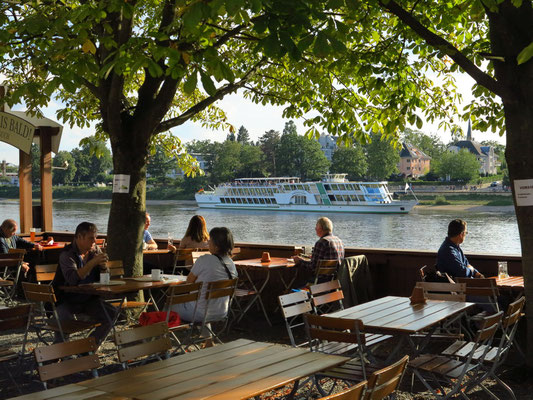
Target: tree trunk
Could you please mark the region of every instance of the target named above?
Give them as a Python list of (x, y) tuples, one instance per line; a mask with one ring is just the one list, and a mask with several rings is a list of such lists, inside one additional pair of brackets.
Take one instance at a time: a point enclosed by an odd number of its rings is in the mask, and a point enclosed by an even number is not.
[(108, 250), (110, 259), (118, 259), (123, 260), (126, 276), (137, 276), (142, 275), (143, 267), (143, 236), (145, 216), (146, 174), (146, 163), (148, 151), (148, 144), (133, 140), (137, 135), (132, 135), (126, 140), (112, 140), (112, 146), (114, 165), (114, 175), (122, 174), (130, 176), (129, 193), (113, 193), (108, 225)]
[[(517, 206), (514, 185), (514, 180), (533, 179), (533, 142), (530, 137), (533, 130), (533, 109), (531, 105), (517, 104), (513, 106), (505, 106), (507, 137), (506, 157), (513, 194), (521, 244), (522, 258), (522, 269), (524, 278), (526, 302), (527, 338), (527, 365), (533, 369), (533, 206)], [(493, 233), (497, 235), (498, 231)]]

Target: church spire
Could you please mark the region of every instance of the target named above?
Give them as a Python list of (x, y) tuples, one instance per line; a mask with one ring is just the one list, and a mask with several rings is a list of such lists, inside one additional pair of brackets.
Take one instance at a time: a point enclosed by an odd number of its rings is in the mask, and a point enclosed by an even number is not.
[(467, 139), (468, 141), (472, 141), (473, 140), (472, 135), (471, 125), (471, 121), (469, 118), (468, 124), (467, 135)]

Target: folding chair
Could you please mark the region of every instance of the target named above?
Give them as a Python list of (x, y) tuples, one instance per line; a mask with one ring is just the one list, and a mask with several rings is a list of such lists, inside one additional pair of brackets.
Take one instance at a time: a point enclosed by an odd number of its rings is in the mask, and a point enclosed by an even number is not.
[(407, 366), (409, 358), (407, 354), (406, 356), (394, 363), (377, 371), (373, 372), (368, 381), (368, 387), (363, 400), (380, 400), (390, 395), (399, 387)]
[[(364, 333), (364, 325), (361, 320), (347, 319), (305, 314), (304, 319), (311, 351), (323, 352), (329, 354), (347, 355), (353, 357), (350, 361), (340, 366), (315, 374), (315, 385), (323, 397), (325, 393), (319, 381), (324, 378), (353, 382), (359, 382), (367, 379), (369, 374), (376, 370), (375, 359), (368, 348), (391, 338), (390, 336), (382, 335), (368, 335), (369, 341)], [(331, 390), (336, 386), (332, 385)]]
[(320, 398), (319, 400), (363, 400), (365, 391), (367, 386), (367, 381), (362, 381), (356, 385), (349, 388), (339, 393), (332, 395)]
[(466, 284), (466, 290), (467, 300), (475, 303), (482, 311), (474, 315), (465, 315), (468, 322), (465, 327), (471, 339), (474, 337), (474, 333), (471, 328), (471, 322), (478, 322), (482, 320), (482, 318), (488, 314), (492, 314), (500, 311), (498, 300), (499, 292), (494, 278), (456, 278), (457, 282)]
[[(427, 389), (431, 391), (435, 398), (442, 399), (448, 399), (457, 394), (462, 396), (463, 398), (468, 399), (466, 391), (482, 383), (479, 379), (472, 383), (467, 377), (477, 376), (482, 371), (481, 366), (486, 356), (490, 350), (494, 335), (500, 325), (502, 319), (503, 311), (484, 318), (482, 327), (478, 330), (475, 341), (469, 346), (464, 358), (460, 359), (444, 355), (428, 354), (424, 354), (416, 358), (409, 363), (410, 368)], [(449, 387), (447, 393), (444, 386)]]
[[(153, 304), (151, 302), (139, 301), (134, 301), (118, 299), (106, 299), (105, 301), (113, 306), (117, 308), (120, 307), (119, 316), (118, 314), (117, 319), (120, 315), (128, 310), (132, 310), (136, 309), (139, 310), (134, 316), (133, 311), (129, 314), (126, 315), (126, 317), (129, 322), (136, 321), (141, 312), (145, 310), (149, 306)], [(106, 263), (107, 270), (109, 270), (110, 278), (122, 278), (124, 274), (123, 261), (121, 260), (111, 260)]]
[[(210, 333), (214, 340), (218, 341), (220, 343), (224, 343), (220, 340), (219, 336), (227, 327), (232, 301), (237, 287), (238, 278), (231, 279), (208, 282), (207, 289), (205, 294), (206, 304), (205, 312), (203, 318), (201, 328), (201, 332), (205, 332), (206, 330)], [(209, 314), (209, 305), (218, 300), (229, 297), (228, 313), (222, 319), (213, 319)], [(216, 332), (211, 328), (211, 324), (216, 322), (222, 322), (223, 326)]]
[[(197, 282), (193, 283), (186, 283), (170, 287), (166, 294), (167, 298), (166, 299), (165, 308), (167, 311), (166, 321), (167, 325), (169, 320), (171, 307), (178, 304), (182, 304), (191, 302), (195, 302), (193, 313), (193, 321), (189, 321), (189, 323), (183, 323), (177, 326), (168, 328), (170, 333), (178, 346), (178, 350), (180, 350), (184, 353), (187, 345), (191, 343), (192, 332), (194, 321), (196, 318), (196, 308), (201, 296), (201, 289), (203, 285), (203, 282)], [(188, 336), (185, 342), (180, 341), (177, 335), (178, 332), (188, 332)]]
[[(465, 302), (466, 300), (466, 284), (462, 283), (436, 282), (417, 282), (416, 287), (422, 288), (424, 293), (425, 298), (433, 300), (439, 300)], [(440, 326), (436, 332), (432, 334), (432, 338), (449, 339), (463, 338), (462, 329), (462, 325), (459, 320), (466, 314), (462, 313), (452, 319), (444, 321)]]
[[(489, 349), (484, 358), (479, 376), (471, 380), (470, 384), (473, 388), (478, 385), (487, 393), (494, 398), (497, 398), (482, 382), (489, 377), (493, 379), (509, 393), (512, 399), (516, 400), (516, 397), (512, 389), (504, 382), (500, 379), (496, 373), (497, 369), (503, 364), (509, 353), (514, 341), (519, 320), (523, 316), (522, 312), (525, 302), (525, 297), (521, 297), (520, 299), (510, 304), (502, 319), (502, 335), (497, 346), (493, 346)], [(463, 341), (457, 341), (443, 351), (441, 354), (452, 357), (463, 358), (467, 357), (474, 343)], [(484, 354), (481, 348), (473, 357), (474, 361), (479, 362), (479, 357)]]
[(339, 261), (336, 259), (332, 260), (319, 260), (316, 268), (315, 277), (313, 283), (315, 285), (320, 281), (324, 282), (329, 280), (333, 280), (336, 278), (338, 266), (339, 266)]
[(124, 369), (128, 368), (133, 364), (133, 360), (143, 357), (145, 358), (139, 362), (143, 364), (152, 359), (157, 359), (168, 358), (172, 345), (168, 336), (169, 331), (166, 321), (154, 324), (135, 328), (118, 332), (115, 332), (115, 342), (117, 346), (118, 359)]
[(314, 285), (309, 288), (315, 313), (320, 314), (324, 314), (344, 308), (342, 301), (344, 297), (339, 280), (332, 280), (332, 281)]
[(15, 376), (20, 377), (21, 373), (20, 369), (22, 365), (22, 361), (24, 356), (26, 341), (27, 341), (28, 325), (31, 308), (30, 304), (21, 305), (9, 308), (4, 308), (0, 309), (0, 331), (9, 331), (24, 328), (25, 331), (20, 351), (13, 351), (10, 346), (0, 346), (0, 362), (3, 365), (5, 372), (15, 386), (20, 391), (17, 381), (12, 374), (10, 369), (7, 365), (10, 361), (17, 360), (17, 367), (15, 370)]
[(95, 353), (97, 346), (94, 338), (90, 337), (73, 341), (54, 344), (36, 348), (34, 353), (38, 366), (39, 377), (43, 384), (45, 389), (47, 389), (47, 382), (52, 379), (69, 375), (83, 371), (90, 370), (95, 378), (98, 376), (97, 370), (100, 366), (99, 358)]
[(50, 284), (53, 280), (55, 276), (57, 268), (57, 264), (41, 264), (35, 266), (36, 274), (36, 279), (37, 283), (42, 284)]
[(23, 259), (25, 252), (23, 249), (24, 252), (12, 253), (4, 254), (0, 255), (0, 268), (3, 272), (0, 272), (0, 282), (1, 296), (4, 301), (6, 306), (14, 302), (14, 298), (16, 293), (21, 271)]
[(175, 275), (179, 272), (185, 270), (189, 270), (193, 264), (192, 257), (192, 253), (201, 250), (196, 248), (178, 248), (174, 254), (172, 266), (172, 274)]
[[(58, 316), (56, 306), (56, 298), (54, 288), (50, 285), (44, 285), (22, 282), (23, 290), (27, 301), (34, 304), (31, 310), (29, 322), (29, 327), (34, 329), (39, 339), (46, 344), (52, 339), (46, 340), (42, 334), (42, 331), (59, 332), (63, 341), (65, 341), (65, 334), (71, 334), (86, 331), (90, 331), (99, 325), (99, 323), (88, 321), (71, 320), (65, 321), (61, 321)], [(46, 303), (50, 304), (49, 305), (48, 311), (45, 306)], [(47, 314), (51, 314), (52, 318), (48, 318)]]
[(303, 320), (303, 315), (307, 313), (313, 312), (313, 308), (311, 302), (308, 291), (301, 290), (299, 291), (279, 296), (278, 299), (290, 340), (293, 347), (300, 347), (308, 344), (307, 341), (299, 343), (295, 340), (295, 335), (297, 330), (304, 327), (305, 323)]

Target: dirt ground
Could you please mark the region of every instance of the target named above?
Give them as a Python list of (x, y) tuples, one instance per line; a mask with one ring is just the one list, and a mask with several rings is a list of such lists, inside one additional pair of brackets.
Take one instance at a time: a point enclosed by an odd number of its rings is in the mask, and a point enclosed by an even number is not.
[[(7, 365), (0, 377), (0, 399), (10, 398), (15, 396), (44, 390), (35, 371), (36, 366), (31, 356), (27, 356), (23, 364), (23, 372), (18, 371), (15, 364)], [(233, 326), (222, 338), (225, 342), (241, 338), (246, 338), (258, 341), (266, 341), (289, 345), (289, 340), (283, 321), (279, 319), (274, 321), (273, 327), (270, 327), (258, 313), (255, 318), (244, 320), (237, 326)], [(513, 352), (500, 372), (501, 378), (511, 386), (519, 400), (533, 400), (533, 379), (527, 372), (519, 355)], [(415, 379), (412, 387), (410, 374), (405, 374), (400, 389), (397, 393), (397, 398), (401, 400), (414, 399), (418, 400), (435, 398)], [(101, 346), (99, 353), (102, 365), (99, 371), (100, 376), (121, 370), (116, 355), (116, 347), (109, 339)], [(20, 348), (22, 341), (23, 335), (19, 333), (8, 333), (0, 336), (0, 347), (9, 346), (14, 349)], [(319, 393), (309, 385), (300, 389), (296, 396), (297, 400), (321, 398)], [(62, 385), (91, 378), (89, 374), (80, 374), (54, 382), (54, 386)], [(264, 394), (261, 399), (277, 399), (290, 392), (290, 388), (283, 388), (278, 391)], [(486, 385), (501, 399), (510, 399), (510, 395), (492, 382)], [(476, 390), (468, 394), (471, 400), (480, 400), (490, 398), (485, 392)], [(30, 334), (29, 345), (30, 350), (39, 345), (35, 334)], [(391, 343), (377, 350), (385, 356), (395, 343)], [(431, 350), (436, 351), (446, 343), (440, 343), (433, 346)], [(18, 388), (10, 381), (9, 372), (18, 383)], [(337, 386), (337, 392), (342, 386)]]

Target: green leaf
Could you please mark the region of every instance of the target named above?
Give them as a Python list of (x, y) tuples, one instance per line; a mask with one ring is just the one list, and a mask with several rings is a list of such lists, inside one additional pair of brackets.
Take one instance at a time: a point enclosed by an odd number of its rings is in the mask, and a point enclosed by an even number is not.
[(517, 61), (518, 65), (525, 63), (530, 60), (533, 56), (533, 42), (532, 42), (519, 53), (517, 57)]
[(190, 95), (193, 93), (197, 86), (197, 73), (195, 70), (187, 79), (184, 84), (183, 89), (186, 95)]
[(325, 34), (321, 32), (319, 32), (316, 38), (313, 49), (313, 53), (317, 56), (320, 57), (324, 57), (328, 55), (331, 51), (331, 49), (328, 43), (327, 38)]
[(201, 80), (202, 84), (206, 92), (211, 96), (213, 96), (216, 92), (216, 88), (213, 82), (209, 76), (204, 72), (200, 70)]

